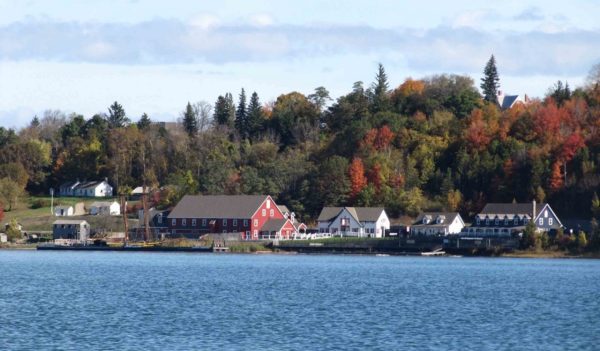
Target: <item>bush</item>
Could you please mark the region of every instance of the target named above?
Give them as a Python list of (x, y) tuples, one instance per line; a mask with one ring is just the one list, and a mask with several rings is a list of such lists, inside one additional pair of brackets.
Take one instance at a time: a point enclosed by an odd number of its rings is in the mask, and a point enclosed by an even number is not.
[(51, 205), (51, 204), (50, 200), (44, 199), (35, 199), (31, 202), (30, 207), (32, 209), (37, 209), (45, 207), (50, 207)]

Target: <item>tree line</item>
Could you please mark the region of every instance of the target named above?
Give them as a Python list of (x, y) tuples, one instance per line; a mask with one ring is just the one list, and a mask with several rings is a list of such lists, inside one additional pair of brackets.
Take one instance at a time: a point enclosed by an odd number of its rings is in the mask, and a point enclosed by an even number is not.
[(468, 219), (488, 202), (532, 201), (549, 202), (561, 216), (593, 216), (592, 200), (600, 185), (600, 64), (592, 69), (585, 86), (572, 90), (566, 82), (557, 82), (544, 97), (503, 110), (498, 106), (497, 95), (500, 81), (493, 56), (486, 66), (481, 81), (481, 95), (471, 77), (451, 74), (434, 75), (419, 79), (407, 78), (396, 87), (391, 87), (383, 65), (379, 65), (372, 84), (354, 83), (348, 93), (333, 100), (324, 86), (307, 95), (297, 92), (282, 94), (275, 101), (263, 103), (256, 92), (223, 93), (213, 102), (187, 103), (176, 123), (155, 122), (145, 113), (134, 121), (121, 104), (114, 102), (105, 112), (87, 118), (79, 114), (66, 115), (60, 111), (48, 111), (18, 131), (0, 127), (0, 198), (7, 212), (22, 193), (45, 194), (65, 181), (108, 178), (120, 194), (144, 183), (162, 189), (153, 196), (154, 204), (165, 207), (173, 205), (185, 194), (270, 194), (305, 219), (314, 219), (323, 206), (384, 206), (391, 216), (415, 215), (422, 209), (459, 211)]

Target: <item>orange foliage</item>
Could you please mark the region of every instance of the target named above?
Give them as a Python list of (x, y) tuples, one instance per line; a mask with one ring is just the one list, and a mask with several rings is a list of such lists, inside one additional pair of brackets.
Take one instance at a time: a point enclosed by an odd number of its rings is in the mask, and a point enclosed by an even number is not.
[(391, 184), (395, 189), (399, 189), (403, 187), (405, 182), (405, 179), (403, 175), (399, 173), (395, 173), (391, 178)]
[(476, 109), (471, 113), (469, 125), (466, 132), (466, 139), (474, 148), (479, 149), (483, 149), (491, 142), (491, 138), (488, 132), (488, 127), (486, 123), (483, 119), (483, 113), (481, 109)]
[(370, 151), (375, 150), (380, 151), (388, 148), (395, 135), (387, 125), (385, 125), (379, 129), (374, 128), (368, 131), (363, 139), (360, 146)]
[(565, 162), (569, 162), (581, 148), (585, 146), (584, 141), (580, 134), (576, 132), (570, 135), (565, 141), (562, 146), (560, 154), (560, 158)]
[(365, 176), (364, 166), (362, 160), (356, 156), (353, 160), (349, 167), (348, 174), (349, 172), (349, 176), (351, 183), (351, 189), (350, 194), (353, 198), (357, 196), (363, 189), (367, 184), (367, 179)]
[(419, 95), (423, 93), (425, 86), (424, 82), (420, 80), (414, 80), (409, 77), (394, 91), (394, 94), (398, 94), (404, 97), (415, 94)]
[(563, 176), (561, 170), (561, 163), (557, 161), (555, 161), (552, 165), (551, 175), (550, 176), (549, 183), (549, 187), (551, 191), (555, 192), (561, 189), (564, 183), (563, 180)]

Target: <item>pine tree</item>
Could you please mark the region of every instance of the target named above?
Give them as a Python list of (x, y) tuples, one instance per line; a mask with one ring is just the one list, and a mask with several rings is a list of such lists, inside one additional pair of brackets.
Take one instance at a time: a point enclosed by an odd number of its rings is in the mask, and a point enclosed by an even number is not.
[(183, 125), (184, 129), (188, 134), (191, 138), (197, 134), (198, 130), (198, 125), (196, 116), (190, 102), (188, 102), (188, 103), (185, 110), (183, 114)]
[(250, 138), (255, 138), (260, 131), (263, 118), (263, 111), (259, 101), (258, 93), (254, 92), (252, 93), (250, 101), (248, 105), (247, 118), (247, 128), (248, 134)]
[(107, 117), (108, 127), (111, 129), (123, 127), (130, 121), (126, 116), (125, 110), (123, 108), (116, 100), (109, 108), (109, 114)]
[(375, 81), (372, 85), (372, 92), (373, 90), (371, 109), (373, 113), (389, 110), (390, 104), (390, 100), (388, 94), (389, 85), (383, 64), (379, 63), (378, 68), (378, 73), (376, 74)]
[(34, 128), (39, 126), (40, 124), (39, 118), (38, 118), (36, 114), (32, 120), (30, 124), (31, 127), (35, 127)]
[(151, 124), (152, 123), (149, 117), (146, 113), (143, 113), (140, 119), (137, 123), (138, 129), (143, 130), (148, 128)]
[(485, 100), (492, 103), (498, 104), (498, 100), (497, 98), (498, 94), (499, 82), (499, 78), (496, 66), (496, 63), (494, 55), (492, 55), (486, 65), (484, 69), (484, 77), (480, 80), (482, 81), (481, 86)]
[(244, 88), (243, 87), (239, 96), (239, 101), (235, 115), (235, 127), (239, 134), (241, 139), (247, 139), (248, 137), (247, 109), (246, 102), (246, 97)]
[(230, 125), (229, 114), (227, 110), (227, 101), (224, 96), (220, 95), (217, 99), (215, 104), (213, 118), (217, 125)]

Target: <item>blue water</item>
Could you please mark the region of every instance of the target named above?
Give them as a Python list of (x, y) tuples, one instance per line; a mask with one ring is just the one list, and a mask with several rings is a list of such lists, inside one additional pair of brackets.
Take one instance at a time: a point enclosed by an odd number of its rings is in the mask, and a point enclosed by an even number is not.
[(0, 350), (185, 350), (206, 349), (231, 350), (600, 350), (600, 260), (570, 260), (293, 255), (229, 255), (166, 253), (0, 251)]

